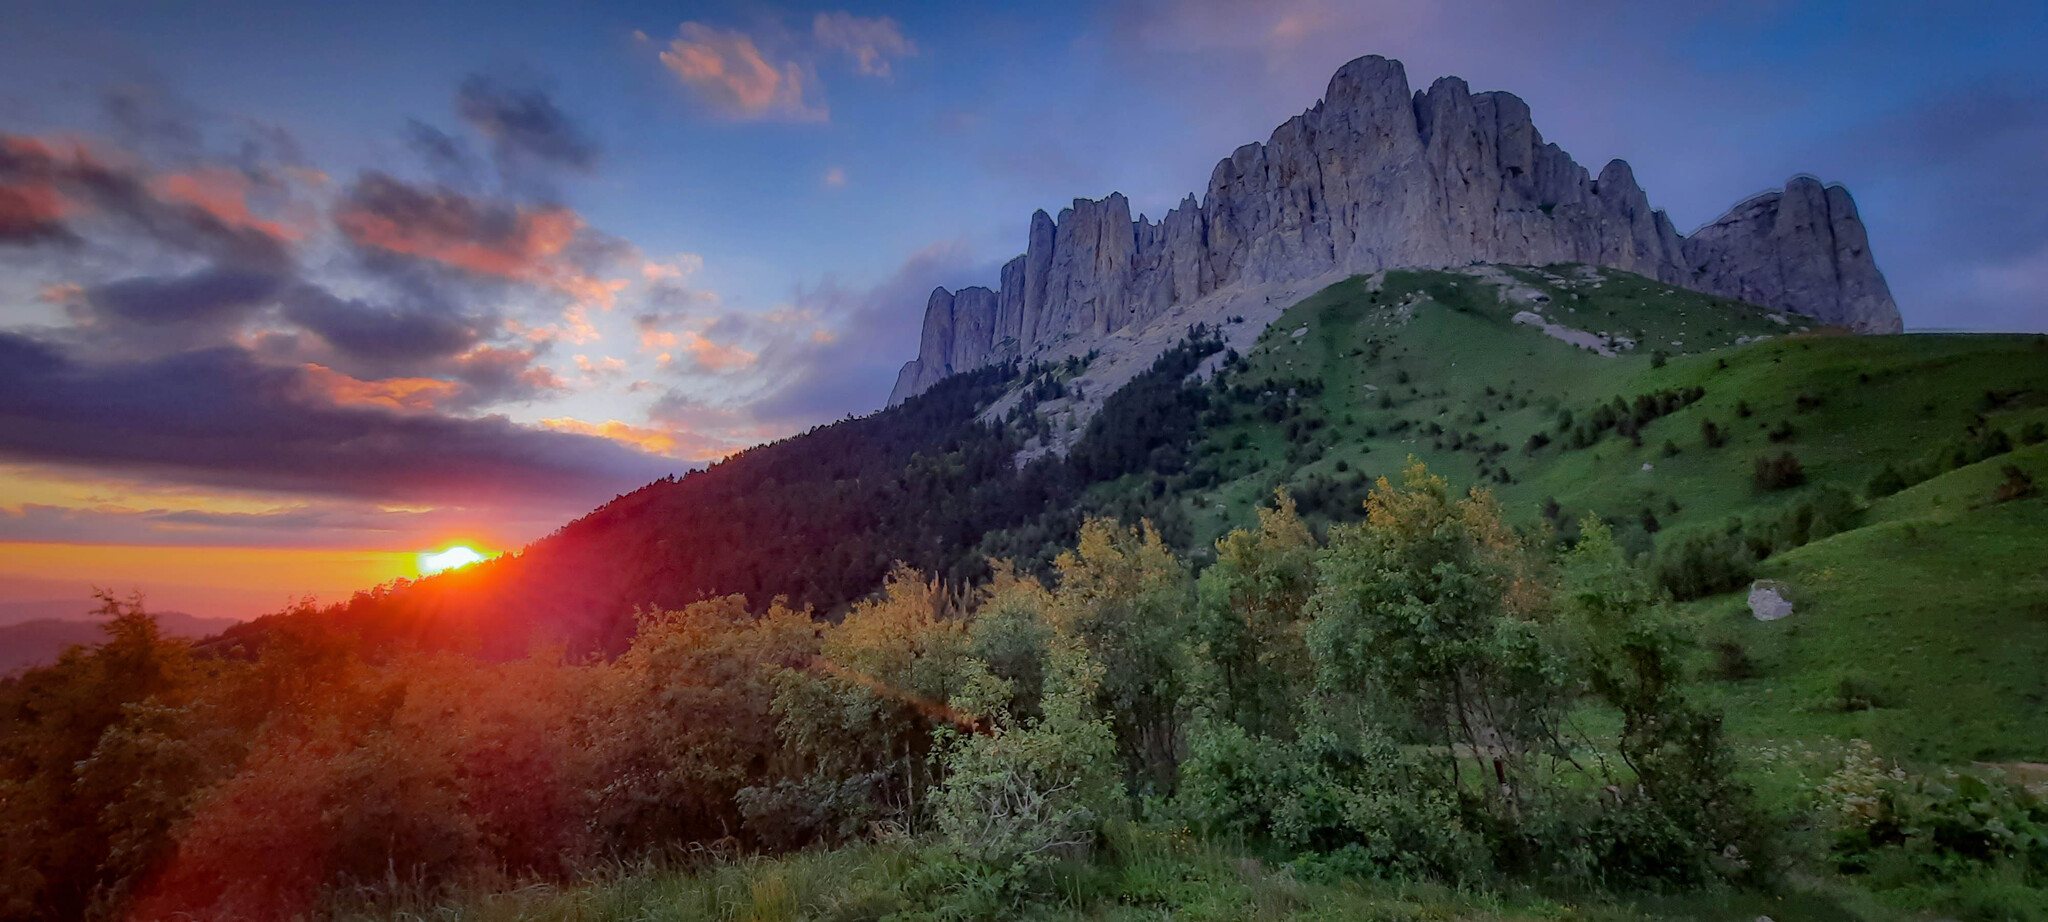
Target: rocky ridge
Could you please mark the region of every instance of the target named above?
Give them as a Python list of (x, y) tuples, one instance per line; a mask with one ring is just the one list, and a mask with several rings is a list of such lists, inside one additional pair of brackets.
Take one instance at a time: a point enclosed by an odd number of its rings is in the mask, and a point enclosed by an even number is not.
[(889, 400), (893, 405), (951, 374), (1002, 361), (1078, 355), (1120, 340), (1162, 340), (1198, 318), (1298, 295), (1306, 284), (1395, 268), (1444, 268), (1477, 264), (1581, 263), (1625, 270), (1684, 287), (1800, 314), (1861, 332), (1898, 332), (1903, 326), (1848, 191), (1805, 176), (1745, 201), (1689, 236), (1680, 236), (1662, 211), (1653, 209), (1625, 161), (1612, 160), (1595, 177), (1536, 131), (1526, 103), (1507, 92), (1472, 93), (1462, 79), (1448, 76), (1413, 94), (1400, 62), (1368, 55), (1340, 67), (1319, 104), (1279, 126), (1266, 143), (1248, 143), (1217, 164), (1202, 199), (1190, 195), (1158, 221), (1132, 215), (1124, 195), (1075, 202), (1055, 219), (1041, 210), (1032, 215), (1025, 252), (1002, 266), (998, 288), (935, 289), (928, 301), (918, 356), (903, 367)]

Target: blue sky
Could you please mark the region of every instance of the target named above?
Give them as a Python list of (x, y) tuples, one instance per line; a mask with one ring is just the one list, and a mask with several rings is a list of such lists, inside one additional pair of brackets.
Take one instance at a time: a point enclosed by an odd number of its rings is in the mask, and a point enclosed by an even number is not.
[[(15, 486), (0, 492), (0, 540), (341, 546), (416, 541), (460, 526), (515, 544), (648, 477), (882, 403), (897, 366), (914, 354), (925, 295), (933, 285), (992, 284), (998, 264), (1021, 249), (1030, 212), (1120, 190), (1153, 216), (1204, 185), (1215, 161), (1313, 103), (1339, 64), (1368, 52), (1403, 59), (1415, 89), (1446, 73), (1529, 100), (1539, 129), (1593, 170), (1619, 156), (1683, 231), (1802, 171), (1851, 188), (1910, 329), (2048, 330), (2048, 5), (1739, 1), (1691, 4), (1329, 0), (811, 6), (752, 3), (583, 3), (530, 11), (493, 3), (17, 3), (0, 38), (0, 135), (36, 147), (48, 221), (0, 245), (0, 337), (83, 396), (116, 380), (273, 380), (353, 424), (448, 425), (495, 461), (516, 457), (565, 487), (536, 496), (529, 473), (493, 466), (467, 494), (432, 478), (355, 477), (302, 457), (255, 472), (206, 460), (236, 453), (231, 424), (209, 450), (136, 459), (54, 442), (0, 445)], [(190, 394), (174, 408), (215, 424), (299, 407), (207, 406)], [(80, 193), (88, 167), (118, 175), (142, 205)], [(261, 230), (278, 238), (254, 257), (236, 240)]]

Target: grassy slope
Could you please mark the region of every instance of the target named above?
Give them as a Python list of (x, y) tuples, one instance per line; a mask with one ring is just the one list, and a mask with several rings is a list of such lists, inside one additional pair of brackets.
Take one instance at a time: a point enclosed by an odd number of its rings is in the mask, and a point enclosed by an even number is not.
[[(1276, 485), (1393, 475), (1411, 454), (1463, 485), (1479, 480), (1481, 454), (1450, 450), (1424, 431), (1430, 423), (1510, 446), (1494, 465), (1511, 471), (1513, 483), (1488, 482), (1518, 520), (1533, 525), (1543, 501), (1554, 497), (1572, 518), (1590, 511), (1629, 523), (1652, 511), (1664, 533), (1723, 526), (1733, 516), (1757, 517), (1826, 485), (1857, 493), (1887, 463), (1904, 467), (1932, 453), (1980, 420), (2011, 433), (2048, 415), (2048, 338), (2029, 336), (1845, 336), (1791, 331), (1759, 310), (1612, 271), (1595, 282), (1561, 268), (1514, 272), (1552, 298), (1544, 314), (1579, 329), (1638, 333), (1644, 346), (1611, 359), (1511, 321), (1519, 307), (1500, 303), (1491, 286), (1455, 273), (1393, 272), (1376, 298), (1357, 278), (1306, 299), (1270, 327), (1234, 382), (1320, 378), (1323, 394), (1299, 399), (1302, 420), (1320, 418), (1318, 460), (1290, 462), (1285, 429), (1257, 417), (1251, 404), (1208, 437), (1208, 458), (1232, 479), (1187, 501), (1200, 543), (1251, 520), (1251, 508)], [(1946, 474), (1870, 505), (1861, 528), (1767, 560), (1759, 574), (1791, 580), (1802, 610), (1788, 620), (1764, 625), (1750, 618), (1740, 593), (1687, 604), (1708, 638), (1741, 642), (1761, 667), (1758, 678), (1707, 685), (1728, 708), (1732, 733), (1752, 741), (1860, 737), (1895, 755), (1927, 761), (2048, 760), (2048, 584), (2048, 498), (1990, 504), (2003, 465), (2016, 462), (2048, 484), (2048, 446), (2035, 446)], [(1697, 385), (1706, 397), (1646, 426), (1640, 448), (1611, 432), (1590, 448), (1522, 450), (1531, 433), (1556, 434), (1554, 407), (1570, 408), (1581, 421), (1597, 401)], [(1804, 463), (1809, 486), (1761, 495), (1752, 484), (1755, 458), (1790, 450)], [(1880, 708), (1844, 714), (1827, 703), (1844, 676), (1881, 689)], [(1709, 449), (1702, 440), (1703, 419), (1730, 430), (1730, 444)], [(1430, 295), (1403, 320), (1396, 306), (1412, 291)], [(1650, 342), (1673, 354), (1663, 367), (1653, 367)], [(1768, 431), (1790, 422), (1792, 438), (1773, 443)], [(1776, 334), (1761, 343), (1732, 344), (1760, 334)]]

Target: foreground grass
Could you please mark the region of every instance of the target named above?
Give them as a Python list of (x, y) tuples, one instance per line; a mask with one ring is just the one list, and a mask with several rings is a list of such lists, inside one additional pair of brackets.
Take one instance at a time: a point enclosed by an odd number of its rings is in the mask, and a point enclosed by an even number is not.
[(1732, 919), (1885, 920), (1910, 918), (1910, 914), (1882, 907), (1852, 891), (1797, 890), (1783, 894), (1720, 892), (1672, 896), (1569, 898), (1522, 891), (1482, 892), (1415, 883), (1307, 879), (1295, 869), (1156, 834), (1128, 833), (1095, 862), (1063, 864), (1038, 877), (1023, 894), (1007, 876), (965, 869), (934, 850), (903, 844), (862, 845), (774, 858), (733, 859), (688, 869), (625, 869), (572, 886), (536, 884), (493, 892), (431, 894), (364, 891), (341, 900), (330, 910), (336, 920), (446, 920), (450, 922), (660, 922), (694, 920), (853, 922), (884, 919), (1207, 920), (1454, 920), (1458, 922), (1720, 920)]

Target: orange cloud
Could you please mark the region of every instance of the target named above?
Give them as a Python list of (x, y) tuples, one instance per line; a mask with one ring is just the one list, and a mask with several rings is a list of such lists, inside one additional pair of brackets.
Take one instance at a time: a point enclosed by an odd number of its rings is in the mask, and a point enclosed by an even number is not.
[(615, 420), (595, 424), (578, 419), (563, 417), (543, 419), (540, 424), (551, 430), (608, 439), (651, 454), (686, 460), (712, 460), (729, 456), (744, 448), (748, 444), (695, 432), (639, 426)]
[[(435, 206), (428, 219), (401, 221), (378, 209), (351, 203), (336, 213), (334, 223), (354, 243), (427, 259), (481, 275), (494, 276), (546, 287), (569, 296), (576, 304), (611, 309), (628, 282), (622, 279), (599, 279), (584, 272), (564, 257), (565, 251), (586, 225), (575, 212), (558, 206), (517, 209), (508, 228), (485, 230), (482, 219), (462, 201), (450, 201), (452, 194), (428, 201)], [(586, 326), (575, 329), (593, 339), (596, 334)]]
[(559, 256), (583, 225), (582, 220), (567, 208), (519, 209), (512, 228), (495, 239), (483, 240), (476, 227), (454, 226), (447, 221), (401, 223), (386, 215), (364, 208), (346, 207), (335, 216), (335, 223), (353, 242), (429, 259), (476, 273), (526, 281), (545, 275), (545, 264)]
[(623, 360), (609, 356), (594, 360), (583, 354), (574, 355), (574, 360), (579, 371), (589, 377), (613, 377), (623, 374), (626, 364)]
[(0, 239), (25, 237), (49, 231), (70, 210), (66, 201), (53, 186), (46, 183), (27, 184), (0, 184)]
[(756, 354), (734, 345), (723, 345), (713, 342), (694, 331), (685, 330), (679, 335), (679, 343), (682, 349), (692, 357), (699, 368), (716, 373), (750, 366), (757, 358)]
[(658, 56), (661, 62), (705, 102), (730, 117), (741, 119), (778, 119), (792, 121), (825, 121), (830, 117), (827, 108), (806, 102), (807, 70), (795, 61), (770, 62), (748, 34), (735, 30), (721, 30), (703, 24), (686, 22), (679, 27), (678, 34)]
[(280, 223), (262, 220), (253, 214), (248, 205), (249, 181), (241, 173), (219, 168), (203, 168), (192, 172), (165, 175), (152, 179), (149, 184), (151, 191), (161, 200), (185, 204), (202, 210), (227, 226), (255, 230), (283, 241), (295, 241), (304, 236), (303, 231)]
[(618, 420), (609, 420), (600, 424), (594, 424), (578, 419), (562, 417), (542, 419), (541, 424), (551, 430), (604, 438), (627, 445), (648, 453), (668, 456), (678, 444), (675, 434), (661, 430), (631, 425)]
[(407, 412), (424, 412), (434, 410), (438, 403), (457, 397), (463, 390), (462, 385), (433, 378), (411, 377), (365, 381), (320, 365), (310, 363), (303, 366), (307, 381), (316, 394), (336, 404), (359, 406), (379, 406)]

